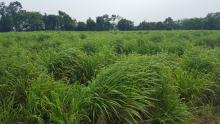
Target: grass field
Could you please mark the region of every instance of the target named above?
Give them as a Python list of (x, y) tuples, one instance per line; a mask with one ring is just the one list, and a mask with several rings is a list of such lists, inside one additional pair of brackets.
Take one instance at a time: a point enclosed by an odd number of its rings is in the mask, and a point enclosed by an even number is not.
[(48, 32), (0, 33), (0, 124), (91, 124), (182, 124), (219, 124), (220, 98), (220, 31), (178, 31), (116, 32)]

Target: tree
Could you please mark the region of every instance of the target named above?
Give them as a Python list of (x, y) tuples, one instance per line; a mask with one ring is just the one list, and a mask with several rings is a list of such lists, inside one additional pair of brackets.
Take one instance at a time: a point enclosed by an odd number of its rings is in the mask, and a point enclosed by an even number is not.
[(111, 23), (112, 18), (110, 17), (106, 14), (105, 15), (96, 17), (96, 28), (98, 31), (109, 30), (113, 29), (113, 25)]
[(11, 2), (7, 7), (4, 2), (1, 2), (0, 5), (0, 28), (1, 28), (0, 30), (5, 32), (15, 30), (16, 20), (17, 22), (16, 17), (17, 13), (19, 13), (21, 11), (22, 7), (21, 3), (17, 1), (15, 2)]
[(112, 15), (111, 17), (111, 21), (110, 21), (113, 27), (113, 29), (117, 29), (117, 23), (123, 18), (121, 16), (117, 15)]
[(74, 30), (74, 29), (76, 26), (76, 20), (73, 20), (69, 15), (62, 11), (60, 11), (58, 12), (60, 19), (60, 26), (61, 30)]
[(165, 30), (180, 29), (195, 30), (197, 29), (220, 30), (220, 12), (212, 13), (207, 14), (207, 16), (203, 18), (193, 18), (174, 21), (171, 17), (166, 18), (163, 22), (148, 22), (144, 21), (140, 23), (136, 28), (133, 22), (129, 20), (123, 18), (117, 15), (112, 15), (110, 16), (106, 14), (101, 16), (96, 17), (95, 21), (90, 18), (85, 22), (87, 23), (82, 22), (78, 22), (72, 18), (66, 13), (62, 11), (58, 11), (58, 15), (46, 15), (48, 14), (43, 15), (38, 12), (30, 12), (22, 9), (22, 4), (17, 1), (11, 2), (7, 6), (4, 2), (0, 2), (0, 32), (17, 31), (26, 31), (49, 30), (74, 30), (83, 31), (88, 30), (93, 31), (97, 30), (98, 31), (111, 30), (115, 29), (124, 30), (132, 30), (136, 29), (141, 30)]
[(20, 2), (16, 1), (15, 2), (11, 2), (7, 8), (7, 12), (13, 15), (14, 15), (22, 10), (22, 4)]
[(38, 12), (30, 12), (22, 11), (17, 14), (16, 30), (19, 31), (33, 31), (44, 30), (45, 28), (44, 22), (43, 20), (43, 16)]
[(4, 2), (0, 2), (0, 15), (1, 17), (6, 14), (6, 8), (7, 8)]
[(60, 30), (61, 29), (60, 24), (61, 26), (60, 22), (61, 24), (60, 20), (61, 20), (59, 16), (53, 15), (46, 15), (46, 13), (43, 17), (43, 20), (45, 25), (45, 29), (48, 30)]
[(140, 30), (164, 30), (165, 28), (164, 24), (161, 22), (149, 22), (143, 21), (145, 22), (141, 22), (138, 26), (137, 29)]
[(167, 30), (171, 30), (175, 28), (175, 23), (171, 17), (168, 17), (168, 19), (167, 17), (163, 23)]
[(119, 30), (133, 30), (134, 28), (134, 23), (132, 21), (125, 19), (121, 19), (118, 23), (117, 27), (118, 27)]
[(12, 19), (12, 23), (14, 23), (12, 25), (14, 30), (16, 30), (17, 24), (17, 20), (18, 22), (17, 17), (18, 13), (22, 10), (22, 4), (20, 2), (16, 1), (15, 2), (11, 2), (8, 6), (6, 10), (9, 15), (10, 15)]
[(97, 30), (96, 29), (96, 25), (95, 21), (91, 18), (89, 18), (89, 20), (88, 18), (86, 22), (87, 26), (87, 29), (91, 31)]
[(87, 29), (87, 24), (83, 22), (78, 22), (76, 30), (79, 31), (86, 31)]
[(180, 21), (179, 24), (181, 27), (179, 28), (184, 29), (196, 29), (194, 30), (199, 29), (204, 29), (205, 27), (205, 23), (203, 18), (194, 18), (190, 19), (185, 19)]
[(1, 16), (0, 25), (0, 31), (3, 32), (8, 32), (13, 30), (13, 21), (12, 17), (8, 14)]
[(218, 13), (211, 13), (206, 16), (205, 21), (205, 25), (206, 29), (215, 30), (220, 30), (220, 12), (216, 12)]

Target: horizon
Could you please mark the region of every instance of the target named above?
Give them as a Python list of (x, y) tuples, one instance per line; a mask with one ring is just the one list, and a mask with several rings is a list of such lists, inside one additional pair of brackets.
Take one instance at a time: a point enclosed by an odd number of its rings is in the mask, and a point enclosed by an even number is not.
[[(44, 1), (42, 0), (35, 1), (23, 0), (3, 0), (7, 4), (14, 1), (19, 1), (22, 5), (24, 10), (31, 11), (36, 11), (42, 14), (46, 13), (49, 14), (56, 14), (57, 16), (59, 10), (63, 11), (70, 15), (70, 16), (78, 21), (82, 21), (84, 22), (90, 17), (93, 19), (98, 16), (105, 14), (111, 15), (114, 14), (119, 15), (124, 18), (134, 21), (136, 25), (143, 21), (152, 22), (164, 21), (167, 17), (171, 17), (175, 20), (179, 20), (189, 18), (198, 18), (205, 17), (209, 13), (217, 12), (220, 11), (220, 1), (216, 0), (208, 0), (210, 1), (202, 0), (196, 0), (192, 1), (188, 0), (183, 1), (175, 0), (161, 1), (163, 0), (151, 0), (147, 1), (143, 0), (119, 0), (115, 2), (116, 0), (109, 1), (105, 0), (95, 0), (91, 1), (87, 0), (74, 1), (68, 0), (64, 0), (55, 2), (51, 0)], [(122, 6), (121, 8), (121, 4), (125, 4)], [(188, 7), (186, 11), (186, 6)]]

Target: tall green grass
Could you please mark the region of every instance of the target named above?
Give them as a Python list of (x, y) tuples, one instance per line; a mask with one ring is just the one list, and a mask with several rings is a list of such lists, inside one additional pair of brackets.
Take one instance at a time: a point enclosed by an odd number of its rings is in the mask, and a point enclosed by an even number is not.
[(197, 123), (201, 122), (199, 118), (201, 113), (206, 113), (207, 106), (209, 106), (209, 117), (216, 116), (217, 114), (215, 109), (220, 105), (220, 59), (219, 36), (219, 31), (170, 31), (108, 32), (40, 32), (0, 33), (0, 124), (22, 123), (27, 124), (99, 124), (140, 124), (138, 123), (162, 124)]

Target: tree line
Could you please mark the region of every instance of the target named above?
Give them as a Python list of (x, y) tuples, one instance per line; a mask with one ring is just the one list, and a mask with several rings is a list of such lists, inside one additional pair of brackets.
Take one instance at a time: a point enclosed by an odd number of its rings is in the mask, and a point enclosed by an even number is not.
[(202, 18), (194, 18), (178, 20), (173, 20), (170, 16), (163, 21), (159, 22), (152, 22), (142, 21), (139, 25), (135, 26), (133, 21), (123, 18), (117, 15), (110, 15), (112, 16), (106, 14), (101, 16), (96, 17), (96, 19), (88, 18), (85, 23), (81, 21), (77, 22), (77, 20), (72, 18), (66, 13), (62, 11), (58, 11), (58, 15), (46, 14), (42, 14), (38, 12), (32, 12), (24, 10), (21, 3), (17, 1), (9, 3), (7, 6), (4, 2), (0, 2), (0, 32), (19, 31), (30, 31), (53, 30), (77, 31), (97, 31), (120, 30), (124, 31), (131, 30), (177, 30), (181, 29), (190, 30), (198, 30), (202, 29), (213, 30), (220, 30), (220, 12), (214, 13), (209, 13), (206, 17)]

